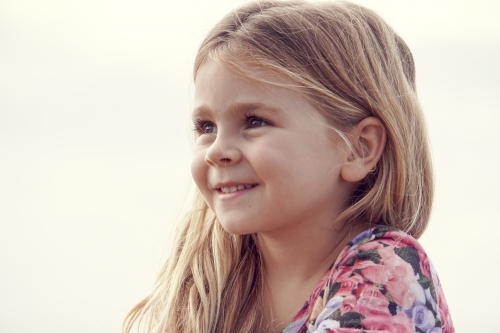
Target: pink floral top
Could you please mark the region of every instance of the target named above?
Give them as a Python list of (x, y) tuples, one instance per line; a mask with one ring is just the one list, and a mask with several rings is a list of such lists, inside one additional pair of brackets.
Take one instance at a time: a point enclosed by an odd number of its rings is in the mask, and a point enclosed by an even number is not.
[(433, 267), (420, 244), (412, 237), (400, 231), (381, 226), (363, 232), (354, 238), (343, 250), (335, 263), (320, 282), (303, 307), (297, 314), (292, 322), (284, 329), (283, 333), (421, 333), (454, 333), (454, 328), (439, 280)]

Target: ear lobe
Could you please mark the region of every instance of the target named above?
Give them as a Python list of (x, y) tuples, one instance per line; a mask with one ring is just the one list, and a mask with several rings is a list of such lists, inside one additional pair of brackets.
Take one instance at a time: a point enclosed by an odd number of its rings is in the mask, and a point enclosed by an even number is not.
[(371, 171), (375, 168), (382, 155), (386, 142), (386, 130), (382, 123), (378, 118), (373, 117), (369, 117), (364, 119), (351, 129), (348, 135), (350, 139), (353, 151), (348, 157), (346, 163), (342, 164), (341, 176), (345, 181), (352, 182), (356, 182), (362, 180)]

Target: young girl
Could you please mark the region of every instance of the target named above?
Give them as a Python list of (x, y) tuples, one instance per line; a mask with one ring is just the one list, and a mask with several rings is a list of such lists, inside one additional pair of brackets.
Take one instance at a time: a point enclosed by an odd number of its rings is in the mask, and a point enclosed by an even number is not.
[(191, 172), (199, 191), (193, 208), (179, 228), (173, 252), (163, 268), (153, 291), (131, 311), (124, 324), (124, 332), (130, 332), (134, 324), (142, 324), (146, 333), (217, 332), (326, 332), (347, 333), (376, 332), (455, 332), (438, 278), (425, 252), (416, 240), (426, 228), (431, 207), (433, 190), (431, 165), (423, 117), (417, 99), (413, 58), (406, 44), (378, 15), (363, 7), (348, 3), (310, 3), (299, 1), (264, 1), (249, 4), (230, 13), (215, 26), (201, 45), (194, 67), (195, 96), (193, 118), (196, 139)]

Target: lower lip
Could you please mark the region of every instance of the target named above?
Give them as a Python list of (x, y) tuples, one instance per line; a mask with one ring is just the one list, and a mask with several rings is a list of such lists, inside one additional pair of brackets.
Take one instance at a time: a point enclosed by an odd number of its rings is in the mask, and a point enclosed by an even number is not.
[(237, 191), (230, 193), (224, 193), (220, 191), (219, 192), (219, 198), (223, 200), (227, 200), (235, 198), (247, 193), (251, 190), (255, 188), (256, 187), (251, 187), (253, 188), (246, 188), (242, 190)]

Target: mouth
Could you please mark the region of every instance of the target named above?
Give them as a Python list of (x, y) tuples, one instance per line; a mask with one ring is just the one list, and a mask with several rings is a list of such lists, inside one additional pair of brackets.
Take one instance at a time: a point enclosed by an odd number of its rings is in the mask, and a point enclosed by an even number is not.
[(219, 191), (225, 194), (229, 193), (233, 193), (239, 191), (252, 188), (257, 186), (257, 184), (247, 184), (245, 185), (238, 185), (232, 186), (222, 187), (218, 189)]

